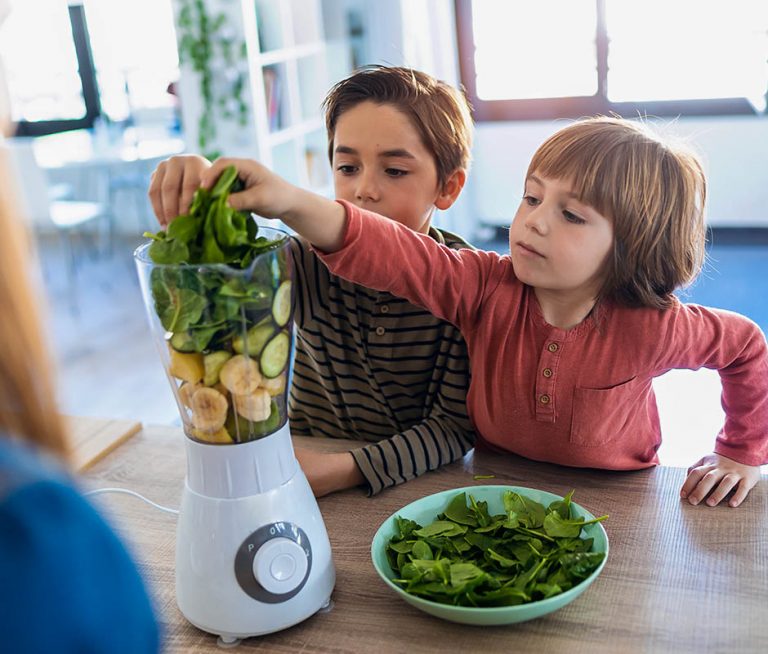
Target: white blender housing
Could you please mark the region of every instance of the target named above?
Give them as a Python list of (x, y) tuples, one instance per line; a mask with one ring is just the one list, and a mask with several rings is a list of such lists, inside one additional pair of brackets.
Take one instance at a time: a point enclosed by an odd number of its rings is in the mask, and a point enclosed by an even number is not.
[(177, 528), (176, 566), (176, 590), (179, 609), (190, 622), (201, 629), (221, 636), (224, 642), (281, 630), (304, 620), (328, 604), (335, 582), (335, 574), (327, 532), (314, 495), (294, 455), (287, 423), (278, 431), (262, 439), (236, 445), (212, 445), (187, 439), (187, 473)]

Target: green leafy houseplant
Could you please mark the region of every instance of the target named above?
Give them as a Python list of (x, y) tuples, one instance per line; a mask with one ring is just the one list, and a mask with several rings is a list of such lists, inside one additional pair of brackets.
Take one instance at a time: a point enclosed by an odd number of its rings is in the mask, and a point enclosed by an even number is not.
[(290, 353), (291, 283), (286, 234), (276, 239), (261, 235), (254, 219), (228, 206), (228, 195), (239, 188), (236, 169), (230, 166), (222, 174), (213, 189), (197, 189), (188, 212), (175, 218), (166, 229), (144, 235), (153, 240), (146, 253), (154, 265), (149, 273), (149, 289), (153, 308), (165, 333), (170, 353), (169, 374), (183, 382), (178, 391), (181, 402), (191, 409), (191, 435), (199, 440), (221, 442), (239, 442), (270, 433), (286, 420), (284, 397)]
[[(236, 119), (241, 127), (247, 126), (249, 112), (248, 105), (244, 98), (246, 75), (239, 67), (247, 58), (247, 48), (244, 41), (231, 38), (234, 32), (225, 13), (208, 14), (204, 0), (182, 0), (176, 25), (179, 31), (179, 59), (182, 64), (189, 64), (199, 76), (199, 87), (203, 105), (198, 124), (198, 145), (201, 152), (205, 152), (211, 160), (219, 153), (207, 151), (216, 138), (216, 116), (217, 110), (224, 119)], [(216, 67), (224, 69), (217, 71)]]
[(388, 562), (397, 577), (392, 581), (409, 593), (438, 603), (475, 607), (511, 606), (549, 598), (568, 590), (588, 577), (602, 562), (605, 553), (591, 551), (592, 539), (579, 537), (585, 525), (604, 520), (607, 515), (589, 521), (571, 516), (571, 493), (547, 507), (509, 489), (503, 493), (504, 514), (490, 515), (487, 504), (463, 492), (457, 494), (435, 521), (424, 527), (410, 519), (396, 518), (397, 533), (389, 541), (386, 552)]

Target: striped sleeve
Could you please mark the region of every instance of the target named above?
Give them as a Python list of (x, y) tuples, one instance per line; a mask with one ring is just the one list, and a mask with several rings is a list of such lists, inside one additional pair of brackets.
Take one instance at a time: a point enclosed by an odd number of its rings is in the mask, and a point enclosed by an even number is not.
[[(297, 435), (352, 439), (366, 442), (351, 453), (363, 476), (370, 495), (460, 459), (474, 444), (474, 433), (465, 408), (469, 379), (469, 363), (465, 343), (458, 328), (403, 299), (348, 282), (329, 272), (308, 244), (299, 237), (293, 241), (293, 256), (296, 269), (296, 346), (289, 407), (292, 434)], [(433, 228), (430, 234), (438, 241), (457, 249), (471, 246), (456, 236)]]

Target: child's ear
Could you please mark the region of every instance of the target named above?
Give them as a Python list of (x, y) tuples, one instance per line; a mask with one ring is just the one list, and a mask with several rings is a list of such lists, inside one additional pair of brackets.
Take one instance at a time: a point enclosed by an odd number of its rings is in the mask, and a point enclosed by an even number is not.
[(457, 169), (451, 174), (443, 185), (434, 203), (437, 208), (441, 210), (445, 210), (451, 207), (459, 195), (465, 183), (467, 174), (465, 169)]

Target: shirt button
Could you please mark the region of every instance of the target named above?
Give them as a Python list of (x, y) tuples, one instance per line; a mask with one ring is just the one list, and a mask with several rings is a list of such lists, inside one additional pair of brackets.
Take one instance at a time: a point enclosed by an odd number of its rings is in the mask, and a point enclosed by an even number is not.
[(539, 399), (540, 403), (546, 405), (550, 403), (550, 396), (546, 394), (542, 394)]
[(378, 336), (382, 336), (385, 334), (385, 330), (383, 327), (379, 326), (380, 327), (377, 327), (375, 331)]
[(556, 352), (559, 348), (558, 344), (554, 342), (553, 342), (549, 344), (547, 349), (552, 353)]
[(545, 378), (549, 378), (553, 376), (553, 372), (550, 368), (547, 368), (543, 369), (542, 373)]
[(387, 313), (389, 312), (389, 308), (387, 305), (383, 305), (380, 309), (381, 313)]

